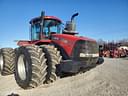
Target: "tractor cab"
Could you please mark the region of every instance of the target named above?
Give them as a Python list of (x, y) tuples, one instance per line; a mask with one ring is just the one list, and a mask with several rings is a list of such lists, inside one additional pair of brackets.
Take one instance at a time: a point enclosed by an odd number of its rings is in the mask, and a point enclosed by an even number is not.
[(53, 16), (41, 16), (36, 18), (35, 18), (30, 21), (31, 27), (30, 34), (31, 32), (31, 40), (36, 40), (49, 39), (52, 33), (53, 34), (60, 34), (62, 32), (61, 29), (62, 31), (61, 26), (62, 25), (61, 20)]
[(56, 17), (52, 16), (45, 16), (45, 14), (46, 13), (42, 12), (40, 17), (35, 18), (30, 21), (31, 27), (31, 32), (30, 30), (31, 35), (31, 39), (32, 41), (35, 40), (50, 39), (52, 33), (53, 34), (61, 34), (59, 33), (64, 34), (73, 35), (78, 34), (76, 31), (76, 25), (74, 21), (74, 17), (78, 16), (78, 13), (72, 15), (71, 20), (72, 21), (67, 21), (64, 29), (63, 29), (61, 20)]

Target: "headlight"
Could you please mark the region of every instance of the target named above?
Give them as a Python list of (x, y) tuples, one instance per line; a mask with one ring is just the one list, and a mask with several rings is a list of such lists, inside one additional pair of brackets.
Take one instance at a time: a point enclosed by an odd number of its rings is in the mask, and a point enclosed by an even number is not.
[(80, 53), (80, 57), (99, 57), (99, 54), (98, 53), (92, 54)]

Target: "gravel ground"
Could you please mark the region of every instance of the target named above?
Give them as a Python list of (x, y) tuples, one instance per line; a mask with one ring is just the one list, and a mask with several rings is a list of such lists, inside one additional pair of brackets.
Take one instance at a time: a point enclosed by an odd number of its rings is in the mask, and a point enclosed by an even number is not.
[(93, 69), (92, 69), (89, 71), (82, 74), (77, 74), (79, 75), (64, 78), (60, 79), (53, 83), (49, 85), (42, 85), (37, 88), (26, 90), (23, 89), (19, 87), (18, 86), (15, 81), (13, 75), (7, 76), (0, 76), (0, 96), (6, 96), (9, 94), (13, 93), (17, 93), (21, 96), (128, 96), (128, 60), (126, 59), (111, 59), (105, 58), (105, 60), (104, 64), (100, 65)]

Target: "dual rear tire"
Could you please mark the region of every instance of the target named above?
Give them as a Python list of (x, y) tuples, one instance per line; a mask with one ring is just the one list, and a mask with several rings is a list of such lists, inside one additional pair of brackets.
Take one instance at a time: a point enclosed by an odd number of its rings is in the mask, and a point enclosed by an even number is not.
[(1, 75), (5, 75), (3, 76), (13, 74), (14, 72), (15, 58), (15, 50), (11, 48), (4, 48), (0, 49), (0, 71)]

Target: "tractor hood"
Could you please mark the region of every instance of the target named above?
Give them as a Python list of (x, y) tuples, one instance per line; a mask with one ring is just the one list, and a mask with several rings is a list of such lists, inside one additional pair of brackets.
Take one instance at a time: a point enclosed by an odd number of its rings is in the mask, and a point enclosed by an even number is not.
[[(96, 53), (97, 53), (96, 45), (97, 47), (97, 45), (96, 41), (92, 39), (85, 37), (72, 35), (66, 34), (53, 34), (51, 39), (52, 39), (53, 42), (57, 44), (63, 48), (65, 48), (63, 49), (67, 52), (65, 53), (68, 53), (68, 56), (75, 56), (73, 55), (75, 51), (76, 53), (78, 50), (73, 51), (75, 50), (73, 49), (81, 49), (81, 46), (86, 47), (84, 46), (88, 46), (89, 49), (88, 49), (91, 54)], [(78, 48), (79, 45), (80, 48)], [(95, 50), (96, 48), (96, 51)]]

